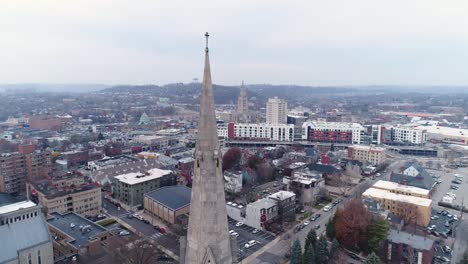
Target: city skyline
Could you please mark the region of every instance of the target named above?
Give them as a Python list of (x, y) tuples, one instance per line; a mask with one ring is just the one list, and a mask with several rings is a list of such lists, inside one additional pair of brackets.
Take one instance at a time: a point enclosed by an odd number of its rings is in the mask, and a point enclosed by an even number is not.
[(239, 85), (242, 79), (249, 83), (293, 84), (317, 86), (358, 85), (468, 85), (468, 78), (463, 71), (468, 65), (468, 19), (463, 15), (468, 5), (462, 1), (453, 2), (449, 5), (434, 1), (378, 3), (365, 0), (343, 3), (331, 3), (295, 1), (288, 3), (277, 1), (257, 1), (253, 3), (236, 3), (203, 1), (197, 5), (183, 2), (159, 3), (144, 1), (138, 6), (129, 1), (113, 2), (111, 6), (107, 1), (81, 2), (79, 6), (49, 1), (4, 2), (0, 4), (0, 28), (3, 34), (0, 50), (2, 74), (0, 83), (82, 83), (121, 84), (161, 84), (179, 82), (189, 82), (194, 78), (201, 79), (195, 47), (200, 46), (199, 32), (209, 31), (215, 40), (213, 56), (216, 60), (215, 84)]

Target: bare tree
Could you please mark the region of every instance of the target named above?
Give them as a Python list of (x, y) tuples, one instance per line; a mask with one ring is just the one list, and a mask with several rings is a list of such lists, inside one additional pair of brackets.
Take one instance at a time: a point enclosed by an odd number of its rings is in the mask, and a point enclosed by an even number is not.
[(147, 264), (155, 262), (155, 257), (159, 254), (157, 248), (149, 241), (145, 239), (139, 239), (134, 241), (127, 244), (121, 246), (114, 251), (114, 258), (117, 263), (132, 264)]
[(362, 177), (361, 172), (361, 170), (359, 166), (358, 165), (354, 165), (351, 163), (347, 163), (346, 165), (344, 174), (352, 178), (360, 178)]
[(405, 225), (413, 224), (414, 226), (414, 232), (416, 231), (416, 227), (418, 220), (419, 216), (419, 212), (417, 206), (413, 204), (403, 202), (398, 205), (398, 209), (399, 215), (404, 221)]

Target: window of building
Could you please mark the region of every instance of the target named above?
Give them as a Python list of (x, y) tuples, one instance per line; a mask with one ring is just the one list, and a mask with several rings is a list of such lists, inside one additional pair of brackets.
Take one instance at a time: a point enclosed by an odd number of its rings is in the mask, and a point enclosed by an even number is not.
[(30, 252), (28, 255), (28, 264), (32, 264), (32, 258)]
[(41, 259), (40, 250), (38, 250), (38, 264), (41, 264)]

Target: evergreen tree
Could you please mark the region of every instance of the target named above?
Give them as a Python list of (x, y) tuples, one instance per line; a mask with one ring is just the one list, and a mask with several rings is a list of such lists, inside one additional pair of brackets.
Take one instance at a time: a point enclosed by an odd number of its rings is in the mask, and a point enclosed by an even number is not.
[(372, 252), (376, 252), (380, 248), (381, 244), (387, 237), (389, 229), (389, 225), (387, 221), (382, 218), (380, 218), (376, 220), (373, 220), (370, 224), (368, 228), (368, 244), (369, 248)]
[(291, 250), (291, 257), (290, 264), (301, 264), (302, 260), (302, 249), (300, 243), (298, 239), (296, 239), (293, 244)]
[(316, 250), (317, 240), (317, 235), (315, 230), (313, 229), (312, 229), (308, 232), (305, 243), (305, 247), (303, 248), (307, 249), (311, 244)]
[(314, 264), (316, 263), (315, 256), (316, 258), (314, 247), (312, 244), (309, 244), (309, 245), (305, 250), (303, 258), (303, 264)]
[(316, 250), (315, 249), (316, 257), (316, 263), (321, 264), (326, 264), (328, 259), (329, 252), (328, 251), (327, 245), (327, 241), (325, 237), (323, 236), (321, 236), (317, 243)]
[(330, 218), (326, 226), (326, 233), (327, 237), (331, 240), (335, 239), (335, 224), (336, 220), (335, 216), (334, 216)]
[(104, 140), (104, 137), (102, 133), (99, 133), (98, 137), (97, 138), (98, 141)]
[(334, 255), (335, 255), (338, 250), (340, 246), (338, 241), (335, 239), (333, 239), (332, 242), (330, 249), (329, 255), (331, 259)]
[(466, 251), (465, 251), (463, 255), (461, 260), (457, 263), (460, 264), (468, 264), (468, 250)]
[(364, 263), (367, 264), (379, 264), (380, 262), (380, 260), (378, 256), (373, 252), (367, 257), (367, 258)]

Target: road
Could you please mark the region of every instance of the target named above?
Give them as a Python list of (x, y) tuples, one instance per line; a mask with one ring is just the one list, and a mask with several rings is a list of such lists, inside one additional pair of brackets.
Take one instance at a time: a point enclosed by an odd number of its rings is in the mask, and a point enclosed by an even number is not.
[(167, 233), (163, 234), (157, 231), (151, 224), (147, 224), (135, 218), (128, 218), (127, 216), (133, 212), (128, 211), (123, 208), (118, 208), (107, 200), (103, 198), (103, 206), (107, 214), (114, 218), (118, 219), (123, 222), (130, 226), (136, 231), (138, 235), (146, 237), (153, 240), (158, 244), (177, 255), (179, 254), (180, 250), (179, 238), (171, 233)]

